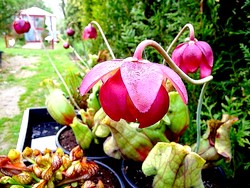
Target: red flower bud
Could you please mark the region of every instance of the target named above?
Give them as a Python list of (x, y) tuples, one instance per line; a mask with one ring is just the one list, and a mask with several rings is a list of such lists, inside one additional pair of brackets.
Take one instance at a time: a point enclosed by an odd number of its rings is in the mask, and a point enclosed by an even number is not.
[(64, 48), (67, 49), (71, 46), (70, 45), (68, 42), (65, 42), (63, 45)]
[(29, 31), (31, 26), (29, 22), (20, 18), (16, 19), (13, 23), (13, 27), (17, 34), (21, 34), (26, 33)]
[(75, 32), (72, 28), (68, 28), (66, 31), (68, 36), (72, 36), (76, 33)]
[(97, 32), (95, 27), (93, 27), (91, 23), (89, 24), (87, 25), (89, 26), (86, 26), (82, 35), (82, 37), (84, 40), (89, 39), (96, 39), (97, 35)]

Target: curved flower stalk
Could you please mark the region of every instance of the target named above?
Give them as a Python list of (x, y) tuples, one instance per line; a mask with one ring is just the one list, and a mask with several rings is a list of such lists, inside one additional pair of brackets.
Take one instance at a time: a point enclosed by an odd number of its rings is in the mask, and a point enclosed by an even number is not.
[[(195, 84), (203, 84), (199, 98), (198, 103), (196, 114), (197, 132), (197, 143), (195, 151), (197, 152), (199, 148), (200, 142), (201, 133), (200, 120), (200, 116), (203, 98), (206, 89), (208, 84), (213, 78), (210, 74), (211, 74), (213, 65), (213, 53), (211, 47), (205, 42), (201, 41), (197, 41), (194, 36), (194, 27), (190, 24), (186, 24), (178, 34), (172, 42), (167, 50), (166, 55), (165, 61), (181, 75), (183, 79), (184, 79), (190, 83)], [(186, 29), (189, 29), (190, 33), (189, 42), (178, 45), (174, 51), (172, 56), (174, 60), (173, 62), (167, 60), (169, 60), (168, 53), (173, 46)], [(205, 82), (198, 83), (189, 77), (187, 75), (183, 77), (183, 73), (192, 73), (196, 71), (200, 66), (200, 80), (204, 80)], [(180, 67), (180, 70), (173, 65), (174, 63)]]
[(213, 78), (214, 77), (210, 75), (204, 78), (196, 80), (190, 77), (178, 67), (175, 63), (163, 48), (156, 42), (152, 40), (144, 40), (138, 45), (134, 54), (135, 57), (135, 53), (137, 57), (142, 58), (142, 54), (143, 50), (146, 46), (151, 46), (155, 48), (162, 56), (168, 65), (183, 79), (189, 83), (196, 85), (200, 85), (208, 82), (212, 80)]

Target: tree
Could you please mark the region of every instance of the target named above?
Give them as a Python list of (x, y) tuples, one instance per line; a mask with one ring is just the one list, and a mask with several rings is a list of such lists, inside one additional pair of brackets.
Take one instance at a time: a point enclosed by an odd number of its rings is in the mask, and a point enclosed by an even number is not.
[(3, 33), (10, 33), (10, 32), (12, 28), (12, 23), (14, 19), (15, 15), (17, 15), (20, 10), (32, 7), (33, 6), (34, 6), (50, 11), (44, 4), (44, 2), (39, 0), (28, 0), (30, 1), (24, 0), (18, 0), (20, 1), (12, 0), (3, 0), (1, 1), (0, 2), (0, 32)]

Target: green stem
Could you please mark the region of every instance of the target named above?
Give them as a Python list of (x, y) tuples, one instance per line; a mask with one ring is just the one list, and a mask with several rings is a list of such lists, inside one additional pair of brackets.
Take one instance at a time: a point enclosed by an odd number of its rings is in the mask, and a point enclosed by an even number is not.
[(65, 81), (59, 71), (56, 66), (53, 62), (51, 58), (48, 53), (46, 53), (47, 57), (48, 57), (49, 61), (57, 74), (59, 78), (63, 84), (68, 94), (70, 99), (73, 103), (75, 107), (79, 110), (80, 110), (80, 108), (75, 101), (70, 91), (70, 90), (67, 85)]
[(39, 182), (41, 179), (37, 177), (34, 173), (31, 173), (32, 178), (37, 182)]
[[(56, 66), (52, 60), (47, 50), (46, 49), (46, 48), (41, 37), (40, 36), (40, 41), (44, 50), (45, 54), (46, 54), (50, 63), (54, 69), (59, 78), (63, 84), (68, 94), (70, 99), (73, 103), (75, 107), (79, 110), (80, 110), (80, 108), (75, 101), (66, 83)], [(33, 25), (34, 24), (31, 24), (31, 28), (32, 26), (34, 30), (37, 36), (38, 36), (37, 33), (37, 31)], [(34, 23), (30, 21), (32, 20), (31, 19), (29, 15), (27, 14), (26, 14), (30, 23)]]
[(88, 55), (87, 54), (85, 46), (83, 42), (82, 43), (82, 44), (84, 55), (87, 62), (89, 59)]
[(106, 45), (113, 59), (115, 59), (115, 57), (111, 48), (109, 44), (103, 31), (99, 24), (95, 21), (91, 21), (91, 23), (95, 24), (98, 28), (102, 36), (102, 38), (103, 38)]
[(201, 128), (200, 121), (201, 123), (200, 117), (202, 105), (203, 99), (203, 97), (205, 93), (205, 91), (209, 82), (208, 82), (204, 83), (204, 84), (201, 90), (198, 102), (197, 110), (196, 115), (196, 120), (197, 126), (196, 124), (197, 128), (196, 126), (197, 130), (197, 136), (196, 147), (194, 151), (197, 153), (198, 153), (199, 148), (200, 144), (201, 132)]
[(171, 58), (161, 46), (156, 42), (152, 40), (144, 40), (138, 45), (134, 53), (134, 57), (140, 60), (141, 58), (142, 60), (142, 53), (145, 48), (145, 47), (150, 46), (154, 47), (163, 57), (170, 67), (182, 78), (188, 82), (192, 84), (197, 85), (203, 84), (212, 80), (214, 78), (211, 75), (201, 79), (197, 80), (195, 80), (190, 77), (186, 74), (175, 64)]

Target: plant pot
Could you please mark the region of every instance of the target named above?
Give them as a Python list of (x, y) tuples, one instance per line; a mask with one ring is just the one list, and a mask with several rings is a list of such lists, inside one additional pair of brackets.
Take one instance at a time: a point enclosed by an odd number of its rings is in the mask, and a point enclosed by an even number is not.
[(146, 177), (143, 173), (141, 169), (141, 167), (142, 163), (138, 162), (131, 161), (125, 160), (124, 161), (123, 159), (121, 168), (123, 177), (130, 188), (137, 188), (141, 187), (148, 188), (152, 188), (153, 177)]
[[(55, 139), (56, 146), (62, 148), (62, 150), (65, 152), (63, 153), (69, 154), (72, 149), (76, 146), (78, 145), (73, 132), (71, 128), (68, 126), (63, 126), (57, 133)], [(96, 143), (92, 142), (89, 148), (84, 150), (84, 154), (86, 155), (88, 159), (93, 160), (100, 160), (109, 158), (109, 156), (104, 153), (103, 148), (103, 142), (106, 140), (104, 139), (99, 139), (99, 144), (94, 144)]]
[[(50, 115), (45, 107), (37, 107), (35, 108), (29, 108), (24, 111), (22, 122), (20, 129), (19, 136), (17, 144), (16, 149), (21, 152), (26, 148), (24, 147), (29, 147), (33, 149), (38, 149), (42, 152), (46, 147), (54, 151), (56, 150), (57, 146), (55, 142), (57, 133), (67, 126), (63, 126), (55, 122), (55, 121)], [(104, 157), (104, 153), (101, 146), (96, 148), (97, 144), (95, 144), (95, 149), (91, 149), (96, 152), (95, 157), (91, 156), (88, 157), (88, 160), (95, 160), (97, 163), (102, 162), (106, 168), (110, 168), (115, 172), (115, 176), (119, 176), (119, 182), (121, 181), (125, 182), (122, 175), (120, 167), (121, 167), (121, 160), (114, 159), (105, 155)], [(122, 183), (121, 187), (126, 187), (126, 182), (124, 186)], [(94, 153), (87, 152), (92, 155)]]
[(99, 169), (100, 169), (96, 175), (94, 177), (93, 175), (93, 180), (96, 179), (94, 180), (102, 179), (105, 188), (125, 188), (125, 186), (121, 177), (109, 166), (99, 161), (94, 161), (99, 165)]
[(42, 151), (46, 148), (48, 148), (52, 150), (56, 150), (56, 145), (54, 141), (55, 139), (56, 134), (63, 126), (57, 123), (50, 115), (45, 107), (37, 107), (35, 108), (29, 108), (25, 110), (23, 116), (19, 134), (19, 136), (16, 149), (20, 151), (23, 151), (27, 146), (33, 149), (38, 149)]
[[(122, 162), (122, 166), (121, 171), (122, 169), (122, 174), (126, 182), (129, 186), (131, 188), (137, 188), (141, 187), (148, 188), (152, 188), (153, 178), (154, 177), (146, 177), (143, 173), (141, 169), (142, 163), (137, 162), (133, 161), (123, 160)], [(209, 188), (226, 188), (227, 186), (226, 181), (226, 177), (224, 171), (219, 167), (212, 167), (214, 168), (203, 169), (202, 172), (202, 178), (204, 186), (204, 187)]]
[[(99, 168), (98, 172), (90, 178), (87, 180), (90, 180), (96, 184), (97, 184), (99, 180), (101, 180), (105, 188), (125, 188), (125, 186), (122, 177), (113, 169), (109, 166), (99, 161), (93, 161), (98, 165)], [(2, 185), (1, 187), (7, 188), (11, 186), (10, 184), (3, 185), (1, 183), (0, 185)], [(67, 185), (61, 185), (57, 187), (64, 187)], [(77, 187), (73, 186), (76, 188), (81, 187), (80, 183)], [(83, 181), (79, 180), (77, 181), (81, 182)], [(27, 187), (31, 185), (26, 185)], [(69, 181), (68, 184), (70, 184)]]

